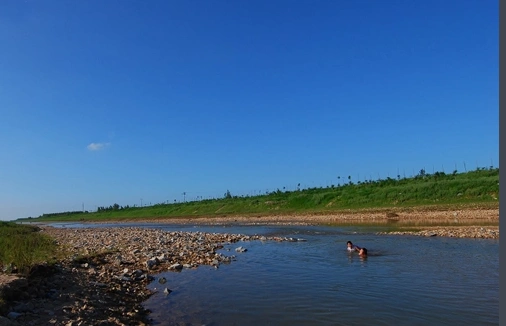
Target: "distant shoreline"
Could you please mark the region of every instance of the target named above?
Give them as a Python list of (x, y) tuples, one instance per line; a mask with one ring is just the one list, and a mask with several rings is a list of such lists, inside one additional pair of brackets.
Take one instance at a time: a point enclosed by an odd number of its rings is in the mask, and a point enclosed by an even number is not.
[(306, 213), (296, 214), (264, 215), (260, 214), (254, 215), (242, 215), (195, 217), (158, 217), (136, 218), (117, 218), (94, 220), (73, 220), (35, 221), (27, 223), (34, 224), (65, 223), (92, 223), (96, 224), (105, 223), (156, 223), (179, 224), (260, 224), (278, 224), (282, 223), (293, 224), (348, 224), (353, 225), (370, 224), (423, 225), (435, 226), (442, 225), (456, 225), (463, 224), (490, 225), (499, 224), (499, 208), (475, 208), (435, 209), (415, 208), (417, 207), (404, 210), (395, 210), (389, 209), (361, 211), (348, 211), (310, 214)]
[[(383, 233), (395, 234), (407, 234), (433, 236), (436, 231), (441, 236), (450, 236), (474, 238), (499, 238), (499, 209), (481, 208), (470, 208), (439, 210), (429, 209), (413, 209), (395, 212), (383, 210), (373, 211), (354, 211), (324, 214), (261, 215), (255, 216), (190, 217), (180, 218), (140, 218), (80, 221), (62, 221), (32, 222), (31, 224), (45, 225), (54, 223), (83, 224), (113, 224), (130, 223), (134, 224), (142, 223), (185, 225), (312, 225), (355, 226), (386, 226), (389, 230)], [(491, 232), (484, 234), (480, 231), (480, 227), (486, 227)], [(460, 230), (457, 234), (452, 230)]]

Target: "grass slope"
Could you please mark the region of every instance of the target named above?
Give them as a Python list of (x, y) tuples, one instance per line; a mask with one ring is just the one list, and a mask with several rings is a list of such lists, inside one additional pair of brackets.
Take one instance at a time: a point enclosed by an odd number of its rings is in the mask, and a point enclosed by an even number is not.
[(295, 191), (276, 191), (269, 194), (249, 197), (225, 196), (228, 198), (194, 201), (185, 203), (159, 204), (147, 207), (135, 207), (123, 208), (116, 204), (99, 212), (91, 213), (76, 212), (49, 214), (44, 214), (38, 218), (21, 219), (17, 221), (62, 221), (131, 219), (142, 218), (208, 217), (234, 215), (261, 215), (329, 213), (346, 210), (383, 209), (400, 209), (423, 206), (442, 208), (454, 206), (478, 205), (484, 207), (498, 207), (499, 185), (499, 169), (478, 169), (471, 172), (447, 174), (437, 172), (431, 175), (423, 173), (413, 178), (395, 179), (389, 178), (381, 180), (360, 182), (356, 184), (350, 183), (334, 187), (322, 188), (313, 188)]

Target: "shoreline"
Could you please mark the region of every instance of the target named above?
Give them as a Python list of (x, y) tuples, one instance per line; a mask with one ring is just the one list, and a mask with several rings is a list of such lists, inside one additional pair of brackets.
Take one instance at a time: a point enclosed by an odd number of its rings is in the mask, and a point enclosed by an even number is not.
[[(162, 290), (169, 296), (171, 287), (154, 275), (167, 271), (178, 272), (184, 269), (192, 269), (204, 265), (218, 268), (223, 264), (233, 263), (236, 252), (247, 251), (241, 246), (247, 241), (303, 241), (290, 238), (224, 233), (189, 232), (129, 227), (85, 228), (76, 229), (41, 226), (41, 232), (51, 236), (65, 251), (67, 257), (54, 266), (44, 265), (37, 266), (29, 277), (10, 278), (0, 278), (0, 290), (6, 303), (0, 317), (0, 325), (46, 325), (51, 324), (66, 325), (146, 325), (150, 323), (149, 312), (143, 308), (142, 303), (154, 293), (146, 288), (151, 281), (158, 281)], [(225, 244), (235, 244), (235, 250), (224, 254), (217, 252)]]
[[(150, 282), (157, 281), (162, 289), (167, 288), (167, 295), (170, 295), (170, 285), (153, 276), (163, 271), (177, 272), (185, 268), (197, 268), (201, 265), (213, 266), (218, 269), (221, 264), (233, 263), (235, 252), (231, 251), (225, 255), (216, 252), (226, 243), (234, 244), (237, 250), (246, 241), (294, 241), (298, 240), (277, 237), (249, 236), (240, 234), (170, 231), (138, 227), (58, 228), (38, 223), (42, 232), (51, 236), (66, 252), (67, 258), (52, 266), (40, 265), (29, 278), (15, 278), (11, 275), (0, 274), (0, 288), (9, 310), (1, 312), (0, 325), (28, 325), (51, 324), (76, 325), (86, 324), (103, 325), (149, 325), (149, 313), (141, 304), (154, 293), (146, 288)], [(373, 213), (355, 212), (326, 215), (292, 215), (245, 217), (236, 216), (203, 218), (120, 220), (94, 222), (90, 223), (151, 223), (213, 225), (231, 224), (240, 225), (365, 225), (394, 225), (395, 232), (377, 232), (376, 234), (423, 236), (434, 236), (499, 239), (499, 209), (470, 209), (461, 211), (417, 211), (392, 213), (386, 212)], [(460, 223), (461, 225), (440, 225), (445, 223)]]
[(456, 224), (475, 225), (482, 225), (499, 224), (499, 208), (463, 207), (457, 207), (445, 209), (440, 209), (432, 207), (413, 207), (415, 208), (390, 209), (353, 210), (336, 212), (287, 214), (272, 214), (266, 215), (260, 214), (220, 216), (159, 217), (137, 218), (120, 218), (93, 220), (54, 221), (28, 222), (34, 224), (61, 223), (90, 223), (103, 224), (126, 223), (149, 223), (172, 224), (196, 224), (201, 225), (230, 224), (235, 223), (243, 225), (268, 224), (298, 224), (303, 225), (326, 224), (338, 225), (383, 224), (395, 223), (399, 225), (422, 225), (432, 226)]

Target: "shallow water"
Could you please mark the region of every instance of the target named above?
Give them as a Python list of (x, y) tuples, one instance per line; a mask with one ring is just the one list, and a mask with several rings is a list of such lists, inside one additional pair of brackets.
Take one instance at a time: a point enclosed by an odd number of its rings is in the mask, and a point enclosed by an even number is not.
[[(205, 227), (205, 231), (273, 235), (303, 238), (308, 242), (244, 242), (226, 246), (222, 252), (227, 255), (236, 255), (237, 260), (218, 269), (202, 266), (194, 270), (184, 270), (180, 273), (168, 272), (161, 274), (168, 282), (162, 286), (155, 280), (149, 288), (159, 288), (160, 292), (149, 299), (144, 305), (153, 311), (152, 316), (155, 325), (183, 324), (198, 325), (359, 325), (367, 324), (384, 325), (398, 324), (412, 325), (499, 324), (499, 240), (428, 238), (406, 236), (379, 236), (368, 233), (353, 233), (353, 229), (317, 227), (291, 227), (213, 228)], [(345, 250), (347, 240), (369, 249), (369, 257), (363, 259)], [(236, 253), (233, 249), (241, 245), (249, 250), (244, 253)], [(165, 286), (174, 291), (168, 296), (161, 292)]]
[[(199, 231), (222, 233), (235, 233), (304, 238), (307, 242), (289, 242), (261, 241), (241, 242), (225, 246), (221, 252), (225, 255), (236, 255), (236, 261), (222, 265), (217, 269), (205, 266), (179, 272), (166, 272), (155, 277), (166, 277), (167, 283), (162, 285), (156, 280), (148, 286), (159, 291), (145, 302), (144, 306), (151, 310), (154, 325), (383, 325), (458, 325), (466, 324), (483, 325), (499, 323), (499, 240), (374, 235), (370, 229), (348, 227), (292, 226), (176, 226), (145, 224), (135, 225), (168, 230)], [(368, 248), (369, 256), (363, 259), (346, 251), (346, 240)], [(238, 253), (233, 250), (240, 246), (247, 248), (248, 252)], [(174, 291), (167, 296), (163, 292), (165, 286)]]

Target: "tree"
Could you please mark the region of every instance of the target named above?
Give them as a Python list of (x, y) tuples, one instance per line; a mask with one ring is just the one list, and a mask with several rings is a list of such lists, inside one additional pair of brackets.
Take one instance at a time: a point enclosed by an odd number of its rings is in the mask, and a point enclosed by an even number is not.
[(229, 190), (227, 189), (226, 193), (224, 194), (224, 198), (227, 199), (233, 198), (232, 197), (232, 196)]

